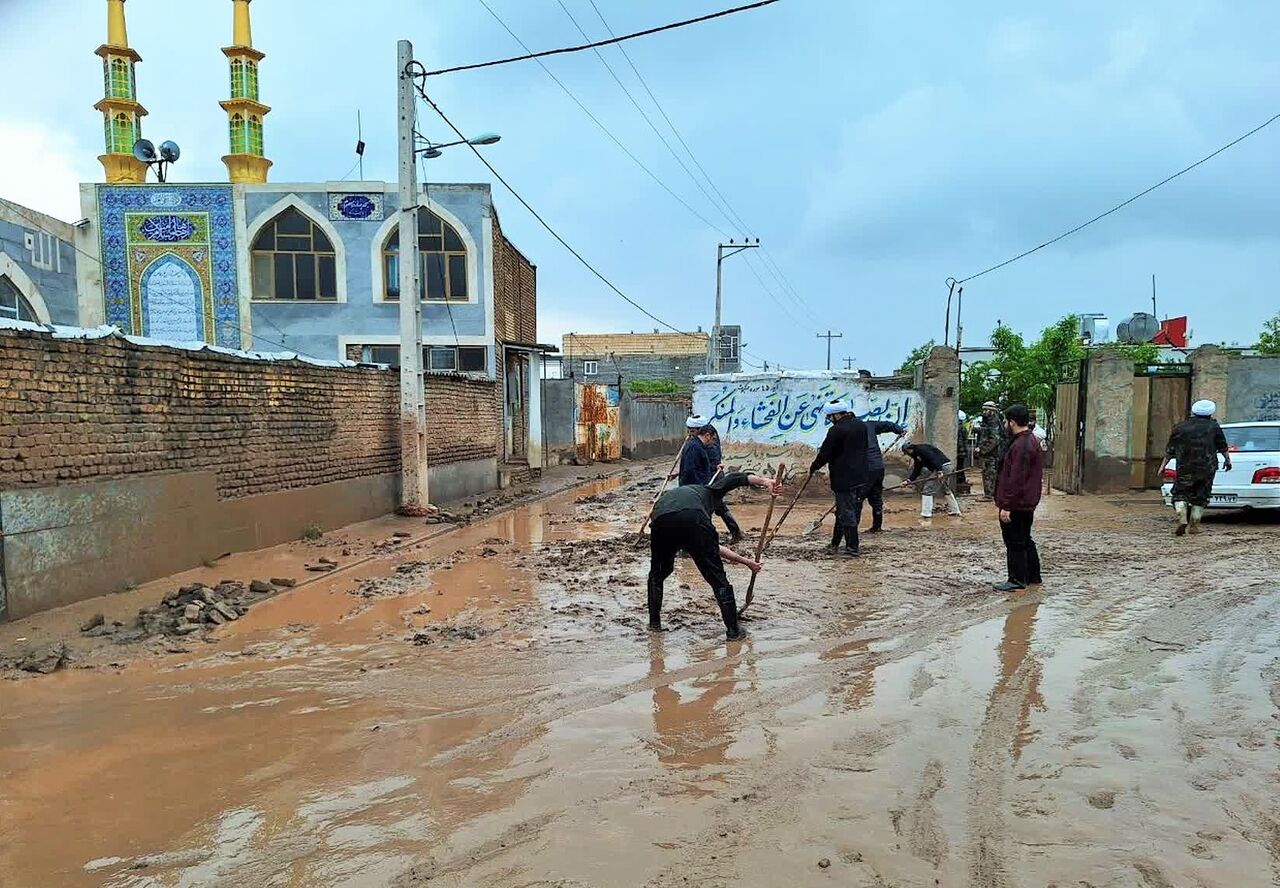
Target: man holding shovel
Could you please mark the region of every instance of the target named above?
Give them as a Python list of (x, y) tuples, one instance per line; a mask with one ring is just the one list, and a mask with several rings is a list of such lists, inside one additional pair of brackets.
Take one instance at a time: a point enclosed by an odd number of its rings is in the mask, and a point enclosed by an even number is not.
[(651, 566), (648, 581), (648, 610), (650, 631), (661, 631), (661, 612), (664, 582), (673, 572), (677, 553), (682, 550), (691, 556), (703, 577), (711, 587), (721, 613), (729, 641), (745, 637), (738, 623), (738, 611), (733, 588), (724, 571), (724, 560), (748, 567), (754, 574), (762, 568), (760, 564), (720, 545), (719, 535), (710, 521), (716, 505), (730, 491), (747, 485), (768, 489), (775, 497), (781, 493), (781, 484), (765, 477), (737, 472), (721, 475), (709, 484), (686, 484), (664, 493), (658, 500), (653, 511), (650, 540)]
[(860, 557), (858, 530), (862, 505), (868, 482), (868, 433), (866, 424), (855, 415), (849, 402), (836, 400), (825, 405), (824, 413), (831, 426), (817, 455), (810, 468), (810, 475), (829, 465), (830, 485), (834, 496), (838, 535), (843, 537), (845, 542), (844, 555), (848, 557)]

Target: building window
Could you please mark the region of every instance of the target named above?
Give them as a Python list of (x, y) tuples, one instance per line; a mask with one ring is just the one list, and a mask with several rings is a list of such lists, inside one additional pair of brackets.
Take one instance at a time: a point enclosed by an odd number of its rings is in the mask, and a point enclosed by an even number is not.
[(244, 118), (240, 113), (234, 113), (230, 119), (230, 150), (232, 154), (243, 154), (248, 152), (248, 134)]
[(740, 361), (739, 341), (739, 337), (735, 335), (727, 333), (722, 333), (720, 337), (720, 358), (722, 363), (729, 363), (736, 364)]
[(108, 135), (108, 143), (109, 153), (132, 153), (134, 144), (137, 140), (134, 124), (130, 117), (123, 113), (117, 113), (112, 120)]
[[(425, 207), (418, 210), (419, 287), (421, 299), (443, 301), (468, 301), (468, 259), (465, 245), (454, 228)], [(387, 301), (399, 300), (399, 229), (392, 233), (384, 247), (384, 296)]]
[(126, 60), (122, 58), (112, 58), (104, 62), (104, 68), (106, 93), (107, 97), (128, 99), (133, 97), (132, 65)]
[(252, 248), (253, 298), (262, 300), (337, 301), (336, 256), (332, 243), (319, 227), (295, 208), (290, 207), (265, 226), (255, 238)]
[(261, 119), (257, 115), (248, 117), (248, 153), (257, 156), (264, 156), (264, 146), (263, 127)]
[[(423, 366), (429, 372), (446, 372), (483, 373), (487, 372), (487, 348), (483, 346), (423, 346)], [(399, 368), (399, 345), (370, 345), (363, 347), (362, 360), (368, 363), (380, 363)]]
[(234, 59), (230, 62), (231, 92), (231, 98), (242, 98), (246, 97), (246, 88), (245, 65), (242, 59)]
[(247, 98), (258, 102), (259, 96), (258, 66), (256, 62), (252, 61), (245, 61), (245, 71), (247, 87)]
[(593, 376), (598, 375), (598, 361), (583, 361), (583, 370), (584, 376)]
[(15, 319), (23, 321), (39, 322), (31, 304), (21, 295), (17, 288), (7, 276), (0, 276), (0, 318)]

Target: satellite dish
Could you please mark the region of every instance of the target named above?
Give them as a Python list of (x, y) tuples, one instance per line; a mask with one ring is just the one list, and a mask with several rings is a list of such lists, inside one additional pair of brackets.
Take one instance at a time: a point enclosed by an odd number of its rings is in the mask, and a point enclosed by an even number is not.
[(154, 144), (150, 141), (146, 139), (140, 139), (133, 145), (133, 155), (139, 161), (145, 163), (151, 163), (157, 160), (158, 158)]
[(171, 163), (176, 162), (180, 156), (180, 148), (174, 141), (164, 141), (159, 147), (159, 153), (161, 158), (165, 161)]
[(1128, 330), (1132, 342), (1143, 343), (1151, 341), (1160, 331), (1160, 324), (1157, 318), (1149, 313), (1140, 312), (1135, 314), (1128, 320)]
[(1129, 321), (1122, 321), (1117, 324), (1116, 331), (1116, 335), (1117, 341), (1124, 343), (1128, 343), (1131, 341), (1129, 335)]

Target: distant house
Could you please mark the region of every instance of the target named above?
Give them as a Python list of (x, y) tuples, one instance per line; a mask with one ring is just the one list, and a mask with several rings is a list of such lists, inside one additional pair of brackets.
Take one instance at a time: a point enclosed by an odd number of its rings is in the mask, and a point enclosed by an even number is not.
[[(706, 332), (655, 333), (565, 334), (562, 338), (562, 375), (583, 382), (615, 382), (621, 377), (623, 382), (638, 380), (665, 380), (691, 387), (695, 376), (706, 373), (710, 338)], [(724, 372), (733, 372), (725, 365)]]

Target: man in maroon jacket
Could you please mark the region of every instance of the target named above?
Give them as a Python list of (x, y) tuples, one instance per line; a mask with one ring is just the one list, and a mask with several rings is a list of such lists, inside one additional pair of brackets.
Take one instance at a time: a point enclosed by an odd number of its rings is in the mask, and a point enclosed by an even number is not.
[(1040, 500), (1043, 483), (1043, 452), (1038, 441), (1031, 431), (1029, 411), (1025, 405), (1015, 404), (1005, 411), (1006, 425), (1012, 439), (1000, 465), (995, 494), (1002, 534), (1007, 551), (1008, 580), (993, 586), (996, 591), (1011, 592), (1025, 589), (1030, 585), (1038, 585), (1042, 582), (1040, 561), (1037, 546), (1031, 535), (1034, 512)]

